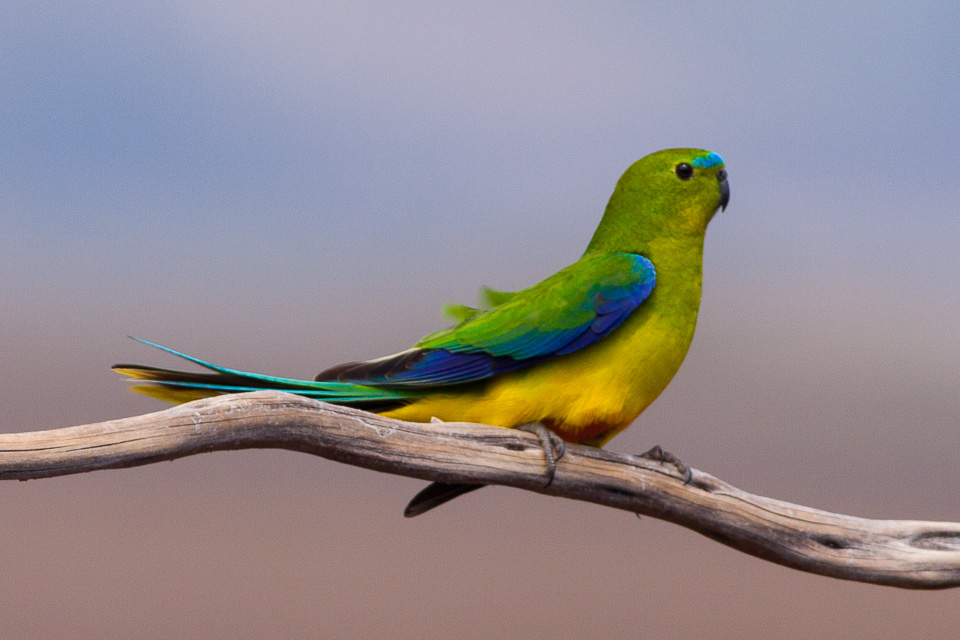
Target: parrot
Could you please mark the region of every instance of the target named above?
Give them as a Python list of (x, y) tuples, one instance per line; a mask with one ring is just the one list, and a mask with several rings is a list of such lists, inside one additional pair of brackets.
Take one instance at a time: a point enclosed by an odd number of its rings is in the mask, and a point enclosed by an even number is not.
[[(448, 305), (446, 311), (457, 323), (425, 336), (410, 349), (372, 360), (341, 364), (322, 371), (311, 381), (249, 373), (216, 365), (156, 344), (139, 340), (203, 367), (207, 372), (196, 373), (129, 364), (115, 365), (112, 369), (137, 381), (134, 390), (175, 404), (225, 393), (274, 389), (373, 412), (389, 418), (413, 422), (468, 422), (525, 430), (537, 435), (543, 448), (549, 485), (566, 442), (601, 447), (626, 428), (662, 393), (681, 366), (693, 338), (701, 298), (703, 249), (706, 229), (713, 216), (726, 208), (731, 193), (722, 156), (704, 149), (680, 148), (657, 151), (631, 164), (618, 181), (598, 225), (581, 258), (535, 285), (513, 292), (483, 289), (479, 306)], [(484, 485), (435, 482), (416, 495), (404, 511), (406, 516), (418, 515)], [(643, 455), (690, 471), (679, 459), (657, 446)]]

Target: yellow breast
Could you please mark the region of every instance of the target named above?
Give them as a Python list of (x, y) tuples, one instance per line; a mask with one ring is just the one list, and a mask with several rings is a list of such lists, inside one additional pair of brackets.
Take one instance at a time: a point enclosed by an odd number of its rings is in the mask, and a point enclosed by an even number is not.
[(511, 427), (537, 421), (545, 423), (566, 440), (600, 446), (631, 423), (666, 387), (681, 365), (693, 336), (699, 303), (700, 285), (698, 276), (687, 283), (686, 295), (678, 296), (659, 283), (654, 293), (624, 324), (603, 340), (580, 351), (497, 377), (482, 385), (455, 392), (436, 393), (383, 415), (405, 420), (426, 422), (435, 417), (444, 421), (464, 421)]

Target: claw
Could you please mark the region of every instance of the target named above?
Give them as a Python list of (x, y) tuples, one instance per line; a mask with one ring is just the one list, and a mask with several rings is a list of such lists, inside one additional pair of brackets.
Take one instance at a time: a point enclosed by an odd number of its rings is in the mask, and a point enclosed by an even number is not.
[(547, 469), (547, 482), (545, 486), (550, 486), (553, 482), (556, 470), (556, 462), (565, 454), (565, 443), (559, 436), (543, 424), (538, 422), (519, 425), (516, 429), (536, 435), (538, 437), (546, 459)]
[[(405, 517), (413, 517), (421, 514), (464, 494), (480, 488), (485, 485), (454, 483), (442, 483), (436, 482), (430, 484), (416, 495), (408, 505), (404, 513)], [(564, 455), (565, 447), (564, 441), (552, 431), (541, 423), (529, 423), (515, 428), (533, 434), (538, 437), (546, 459), (548, 471), (548, 480), (545, 486), (551, 486), (556, 470), (556, 461)], [(443, 422), (434, 417), (430, 422)]]
[(671, 465), (684, 477), (684, 485), (690, 484), (692, 478), (692, 469), (680, 459), (670, 452), (665, 450), (661, 446), (657, 445), (646, 452), (639, 455), (639, 457)]

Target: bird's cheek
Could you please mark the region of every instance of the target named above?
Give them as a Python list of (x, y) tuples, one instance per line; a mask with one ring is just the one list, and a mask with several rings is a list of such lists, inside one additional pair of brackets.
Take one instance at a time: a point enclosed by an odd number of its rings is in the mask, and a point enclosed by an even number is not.
[(682, 232), (686, 235), (702, 235), (705, 231), (707, 225), (714, 213), (716, 207), (705, 207), (701, 202), (686, 208), (681, 211), (679, 218)]

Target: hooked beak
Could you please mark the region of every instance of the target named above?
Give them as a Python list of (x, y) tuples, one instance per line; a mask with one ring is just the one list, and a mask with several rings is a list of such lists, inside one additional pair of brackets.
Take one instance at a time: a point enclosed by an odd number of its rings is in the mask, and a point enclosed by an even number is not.
[(722, 212), (725, 209), (729, 201), (730, 194), (730, 190), (727, 178), (726, 170), (722, 169), (717, 172), (717, 178), (719, 182), (720, 192), (719, 206)]

